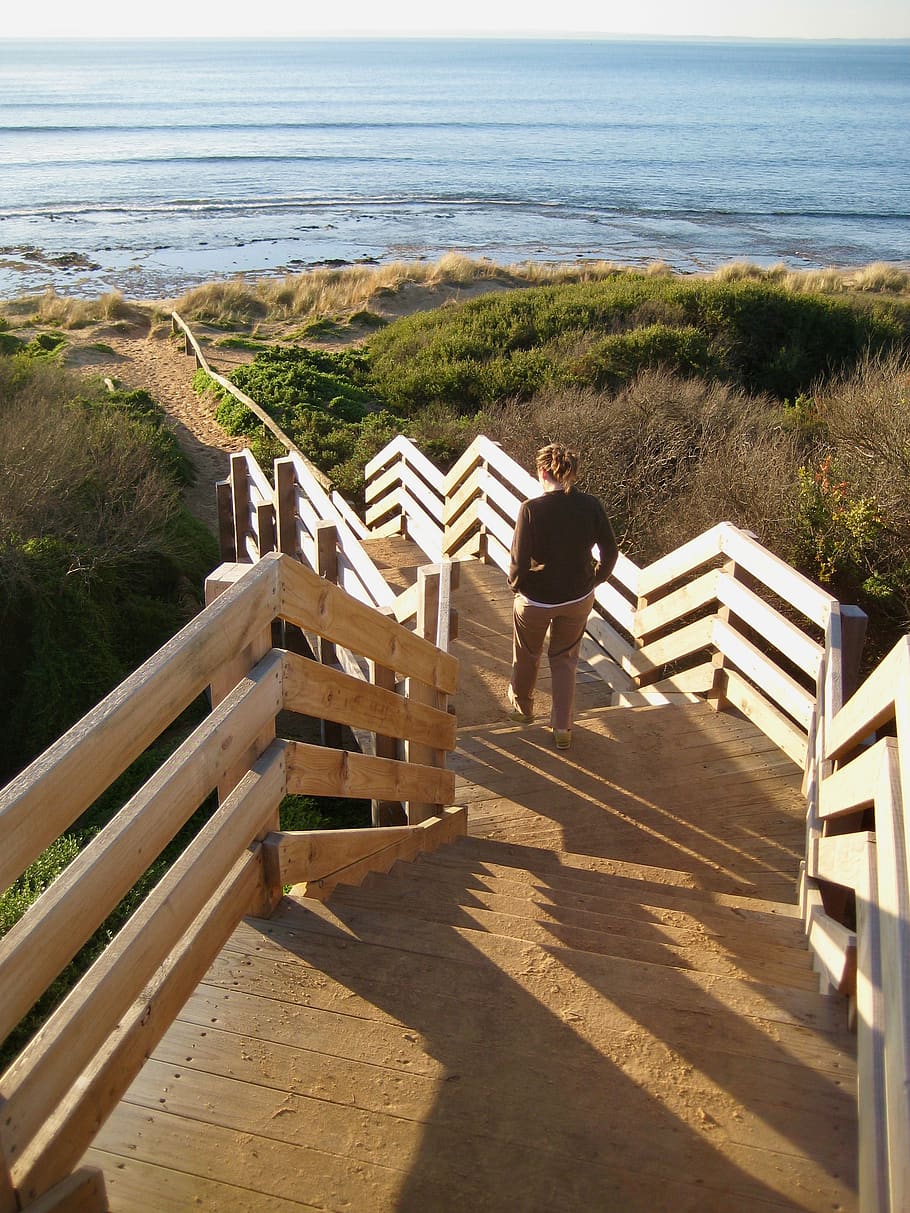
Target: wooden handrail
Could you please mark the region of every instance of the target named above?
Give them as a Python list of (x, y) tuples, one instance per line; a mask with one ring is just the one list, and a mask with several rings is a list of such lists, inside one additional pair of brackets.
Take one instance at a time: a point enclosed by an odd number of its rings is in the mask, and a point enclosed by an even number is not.
[[(208, 683), (216, 707), (0, 941), (0, 1034), (9, 1032), (212, 790), (219, 787), (222, 803), (81, 980), (0, 1078), (0, 1213), (23, 1208), (69, 1174), (202, 973), (244, 914), (270, 912), (288, 879), (323, 882), (331, 873), (389, 865), (397, 854), (433, 847), (464, 830), (464, 813), (444, 811), (454, 792), (454, 777), (443, 768), (394, 754), (376, 757), (275, 739), (275, 722), (281, 709), (298, 709), (402, 738), (406, 747), (428, 747), (437, 756), (455, 747), (455, 718), (427, 698), (453, 692), (458, 664), (450, 654), (286, 556), (274, 552), (253, 565), (230, 565), (212, 575), (220, 594), (190, 625), (4, 790), (2, 815), (4, 887), (94, 800)], [(416, 814), (391, 838), (380, 828), (358, 843), (356, 857), (342, 837), (323, 839), (315, 859), (295, 837), (278, 833), (278, 806), (286, 793), (302, 789), (312, 794), (362, 797), (413, 804)], [(369, 686), (293, 653), (268, 649), (272, 624), (293, 623), (401, 674), (404, 687)]]
[[(823, 762), (819, 763), (815, 841), (807, 858), (807, 878), (828, 882), (835, 889), (851, 889), (856, 899), (856, 976), (851, 993), (855, 997), (858, 1037), (860, 1128), (860, 1207), (867, 1213), (889, 1213), (910, 1207), (910, 967), (910, 649), (910, 637), (905, 637), (830, 719), (822, 718)], [(874, 812), (874, 833), (866, 825), (869, 808)], [(834, 823), (838, 833), (828, 834), (829, 823)], [(882, 728), (895, 734), (879, 736)]]
[[(596, 610), (589, 623), (583, 654), (617, 691), (651, 688), (660, 693), (676, 690), (710, 695), (715, 703), (731, 702), (751, 717), (796, 761), (805, 766), (810, 748), (809, 736), (817, 697), (836, 683), (844, 654), (837, 648), (822, 677), (824, 647), (817, 633), (839, 626), (834, 598), (729, 522), (720, 524), (643, 569), (621, 555), (609, 581), (596, 590)], [(476, 438), (443, 479), (444, 497), (426, 496), (418, 502), (412, 469), (423, 457), (406, 437), (398, 436), (367, 465), (367, 522), (381, 523), (380, 534), (397, 529), (413, 535), (432, 558), (441, 527), (444, 554), (451, 559), (477, 555), (507, 571), (513, 530), (520, 501), (541, 491), (537, 481), (484, 435)], [(802, 628), (777, 608), (781, 598), (806, 619)], [(693, 613), (716, 615), (721, 627), (692, 624)], [(665, 676), (663, 668), (681, 660), (687, 668)], [(749, 637), (761, 636), (760, 647)]]
[(171, 312), (172, 332), (183, 331), (187, 353), (193, 352), (197, 367), (201, 369), (226, 392), (251, 411), (288, 451), (295, 454), (306, 463), (313, 477), (320, 482), (325, 490), (331, 492), (333, 487), (331, 481), (316, 465), (311, 463), (304, 454), (266, 411), (234, 384), (211, 367), (202, 350), (198, 341), (187, 324), (177, 312)]
[(108, 787), (210, 683), (212, 672), (222, 666), (277, 614), (280, 590), (275, 564), (266, 560), (252, 570), (249, 579), (196, 618), (39, 757), (16, 780), (0, 792), (0, 888), (4, 889), (96, 800)]

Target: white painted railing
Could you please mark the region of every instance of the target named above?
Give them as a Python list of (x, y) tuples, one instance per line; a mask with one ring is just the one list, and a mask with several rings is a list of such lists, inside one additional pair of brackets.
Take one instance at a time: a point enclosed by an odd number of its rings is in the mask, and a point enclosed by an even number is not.
[[(733, 525), (725, 522), (643, 569), (621, 554), (610, 580), (598, 588), (582, 655), (625, 700), (696, 693), (733, 704), (752, 718), (801, 766), (806, 767), (823, 669), (829, 625), (838, 608), (837, 601)], [(368, 524), (374, 521), (383, 531), (430, 536), (428, 554), (453, 559), (477, 556), (507, 571), (512, 534), (521, 501), (540, 492), (537, 480), (488, 439), (480, 436), (445, 476), (435, 471), (405, 437), (396, 438), (367, 467)], [(413, 502), (423, 487), (419, 513), (413, 513)], [(832, 649), (832, 660), (840, 670), (841, 653)]]
[[(735, 526), (724, 522), (643, 569), (621, 556), (610, 582), (598, 589), (582, 654), (614, 689), (613, 703), (697, 695), (744, 713), (803, 769), (807, 811), (806, 855), (799, 885), (806, 931), (824, 989), (836, 989), (848, 997), (858, 1025), (861, 1188), (862, 1213), (907, 1213), (910, 1208), (910, 830), (905, 809), (910, 799), (910, 639), (904, 639), (855, 694), (866, 620), (861, 610), (843, 605)], [(368, 467), (367, 497), (384, 531), (431, 536), (432, 550), (452, 559), (475, 555), (506, 570), (519, 502), (540, 492), (536, 480), (485, 437), (478, 438), (445, 477), (431, 477), (405, 438), (389, 445)], [(412, 504), (420, 489), (416, 476), (428, 487), (415, 521)]]
[[(902, 1213), (910, 1208), (910, 820), (910, 637), (905, 637), (851, 698), (826, 721), (823, 761), (816, 808), (818, 824), (806, 862), (808, 876), (820, 882), (820, 892), (807, 883), (809, 926), (839, 904), (855, 904), (855, 977), (845, 984), (854, 992), (858, 1038), (860, 1138), (860, 1207), (864, 1213)], [(829, 974), (835, 983), (840, 970), (837, 944), (822, 933), (822, 940), (835, 958)]]

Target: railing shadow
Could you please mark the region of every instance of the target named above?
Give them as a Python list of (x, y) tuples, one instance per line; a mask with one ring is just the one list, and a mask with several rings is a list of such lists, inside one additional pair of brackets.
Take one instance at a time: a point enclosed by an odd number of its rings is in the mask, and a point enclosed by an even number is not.
[[(787, 1043), (802, 1027), (782, 1017), (774, 1033), (758, 1031), (671, 968), (661, 975), (660, 1000), (629, 966), (606, 957), (532, 945), (488, 935), (469, 937), (455, 924), (402, 924), (396, 944), (371, 910), (346, 905), (341, 898), (331, 921), (294, 905), (269, 923), (254, 924), (263, 934), (249, 943), (268, 967), (302, 961), (303, 1002), (359, 1019), (380, 1020), (399, 1036), (398, 1056), (360, 1057), (355, 1042), (345, 1063), (333, 1056), (322, 1060), (326, 1080), (342, 1071), (354, 1081), (343, 1085), (358, 1127), (349, 1165), (347, 1197), (357, 1203), (358, 1176), (375, 1188), (362, 1208), (445, 1211), (470, 1207), (538, 1213), (555, 1209), (742, 1210), (850, 1207), (850, 1147), (838, 1152), (845, 1176), (810, 1161), (801, 1171), (785, 1148), (830, 1124), (839, 1054), (831, 1047), (825, 1065), (783, 1085), (789, 1104), (751, 1103), (742, 1087), (755, 1088), (753, 1068), (760, 1065), (774, 1097), (783, 1100), (779, 1074), (794, 1069)], [(302, 1133), (312, 1149), (332, 1148), (317, 1127), (320, 1105), (315, 1102)], [(436, 1062), (412, 1096), (413, 1058), (419, 1052)], [(561, 1015), (548, 1008), (558, 985)], [(313, 1200), (303, 1182), (297, 1194)], [(722, 1075), (711, 1077), (711, 1057)]]
[(520, 731), (508, 726), (462, 731), (454, 769), (471, 781), (473, 819), (487, 836), (520, 839), (524, 830), (532, 845), (548, 845), (548, 839), (570, 852), (634, 862), (688, 873), (693, 885), (793, 903), (804, 841), (804, 804), (800, 797), (797, 768), (751, 726), (717, 717), (707, 709), (658, 708), (651, 711), (590, 714), (576, 722), (572, 750), (555, 752), (547, 730), (536, 725)]

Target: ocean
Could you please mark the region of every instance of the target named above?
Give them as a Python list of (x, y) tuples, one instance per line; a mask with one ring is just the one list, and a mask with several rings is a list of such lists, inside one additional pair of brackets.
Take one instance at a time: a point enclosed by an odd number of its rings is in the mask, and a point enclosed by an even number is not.
[(0, 41), (0, 298), (52, 286), (64, 294), (91, 296), (116, 288), (135, 300), (165, 297), (211, 278), (284, 274), (316, 265), (437, 257), (450, 250), (501, 263), (603, 259), (636, 266), (662, 260), (679, 272), (706, 271), (736, 259), (801, 268), (910, 262), (910, 43), (561, 40), (47, 41)]

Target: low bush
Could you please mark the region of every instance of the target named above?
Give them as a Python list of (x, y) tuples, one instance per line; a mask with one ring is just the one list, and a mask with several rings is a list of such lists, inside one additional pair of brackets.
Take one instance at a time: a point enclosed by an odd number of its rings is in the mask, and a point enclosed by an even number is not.
[(815, 448), (803, 471), (804, 558), (811, 574), (829, 586), (840, 600), (857, 603), (871, 615), (872, 631), (886, 648), (897, 634), (910, 628), (910, 357), (894, 354), (886, 357), (864, 359), (852, 374), (820, 385), (803, 406), (814, 424)]
[(605, 503), (624, 551), (639, 562), (650, 562), (724, 519), (753, 530), (771, 547), (786, 541), (787, 526), (796, 502), (800, 439), (779, 423), (780, 407), (768, 397), (753, 397), (727, 384), (686, 377), (662, 370), (647, 370), (614, 393), (575, 388), (547, 393), (526, 402), (514, 401), (484, 418), (486, 432), (527, 468), (533, 467), (536, 448), (557, 439), (575, 446), (582, 455), (582, 487), (597, 494)]
[(471, 413), (514, 394), (529, 398), (545, 387), (614, 388), (647, 367), (660, 365), (676, 371), (721, 378), (748, 391), (792, 400), (819, 379), (851, 367), (867, 350), (878, 351), (910, 345), (910, 307), (905, 303), (836, 299), (826, 295), (793, 292), (767, 281), (690, 281), (626, 273), (600, 281), (486, 295), (463, 304), (416, 315), (396, 322), (371, 338), (366, 345), (373, 389), (393, 408), (407, 415), (431, 403), (446, 403)]
[(0, 460), (6, 470), (0, 482), (0, 690), (7, 709), (0, 745), (0, 781), (10, 777), (172, 635), (198, 606), (205, 574), (217, 561), (217, 546), (205, 530), (186, 515), (179, 503), (180, 479), (186, 468), (176, 459), (154, 419), (154, 405), (143, 392), (110, 396), (100, 384), (97, 391), (53, 362), (19, 355), (0, 360)]

